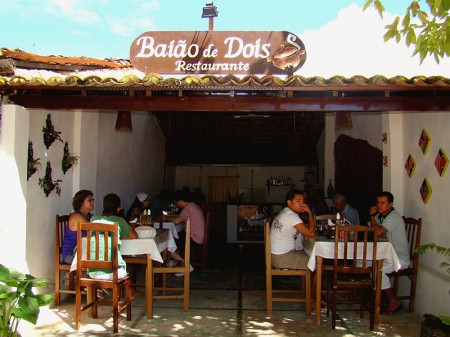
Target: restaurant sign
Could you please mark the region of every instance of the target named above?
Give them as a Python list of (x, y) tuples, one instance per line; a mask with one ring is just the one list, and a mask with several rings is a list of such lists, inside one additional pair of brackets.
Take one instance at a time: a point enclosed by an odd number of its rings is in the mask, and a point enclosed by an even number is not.
[(159, 31), (157, 32), (145, 32), (135, 39), (130, 48), (130, 61), (135, 68), (145, 73), (176, 74), (225, 74), (244, 75), (248, 74), (263, 75), (273, 74), (284, 75), (290, 75), (301, 67), (306, 60), (306, 51), (303, 42), (293, 33), (281, 31)]

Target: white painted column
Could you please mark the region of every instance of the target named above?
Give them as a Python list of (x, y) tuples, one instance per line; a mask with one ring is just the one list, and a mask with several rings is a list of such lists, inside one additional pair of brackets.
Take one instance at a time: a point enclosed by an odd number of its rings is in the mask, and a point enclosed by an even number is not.
[(2, 124), (0, 150), (0, 165), (1, 169), (0, 180), (0, 213), (2, 216), (0, 223), (0, 262), (8, 267), (12, 267), (26, 274), (29, 270), (26, 260), (26, 218), (27, 208), (26, 204), (27, 186), (27, 168), (28, 146), (29, 122), (29, 114), (28, 110), (19, 106), (7, 104), (2, 106)]
[(403, 115), (399, 112), (387, 112), (382, 114), (382, 133), (387, 133), (387, 142), (383, 144), (383, 156), (387, 156), (387, 166), (383, 166), (383, 190), (391, 192), (394, 196), (394, 207), (403, 215), (403, 202), (405, 199), (404, 192), (404, 177), (405, 173), (402, 169), (406, 160), (403, 156), (403, 141), (404, 137), (403, 124)]

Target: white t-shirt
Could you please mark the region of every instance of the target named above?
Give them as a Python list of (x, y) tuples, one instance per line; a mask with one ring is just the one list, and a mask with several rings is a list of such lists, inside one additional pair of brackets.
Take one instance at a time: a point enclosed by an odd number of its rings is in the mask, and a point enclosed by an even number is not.
[(298, 240), (300, 243), (303, 235), (299, 233), (294, 226), (298, 224), (303, 222), (297, 213), (294, 212), (287, 207), (285, 207), (277, 216), (272, 223), (270, 236), (271, 240), (271, 253), (279, 255), (284, 254), (296, 248), (303, 248), (301, 247), (295, 247), (296, 237), (297, 235), (301, 236)]

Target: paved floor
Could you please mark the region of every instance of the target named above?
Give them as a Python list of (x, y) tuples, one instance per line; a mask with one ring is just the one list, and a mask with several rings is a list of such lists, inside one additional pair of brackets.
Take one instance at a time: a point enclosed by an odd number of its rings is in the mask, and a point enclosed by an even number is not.
[[(181, 301), (155, 301), (154, 317), (151, 321), (145, 317), (144, 296), (137, 297), (133, 303), (132, 320), (128, 321), (121, 315), (118, 336), (329, 336), (404, 336), (411, 337), (420, 336), (420, 315), (403, 310), (391, 316), (381, 316), (381, 322), (373, 332), (369, 330), (368, 314), (361, 320), (357, 311), (340, 311), (336, 330), (331, 330), (331, 323), (323, 309), (323, 321), (320, 327), (314, 325), (314, 316), (305, 316), (304, 305), (292, 303), (275, 303), (272, 316), (266, 313), (264, 266), (262, 246), (249, 245), (247, 246), (235, 246), (227, 250), (227, 259), (220, 260), (220, 256), (212, 258), (220, 268), (210, 268), (204, 272), (196, 271), (191, 273), (191, 298), (189, 312), (183, 312)], [(23, 323), (20, 330), (23, 337), (46, 336), (107, 336), (112, 334), (112, 320), (108, 307), (101, 306), (98, 319), (89, 319), (84, 311), (82, 318), (82, 328), (78, 331), (74, 331), (74, 303), (69, 298), (61, 306), (42, 310), (36, 327)], [(175, 284), (182, 282), (182, 278), (173, 277), (170, 281)], [(291, 287), (297, 287), (296, 281), (292, 280)]]

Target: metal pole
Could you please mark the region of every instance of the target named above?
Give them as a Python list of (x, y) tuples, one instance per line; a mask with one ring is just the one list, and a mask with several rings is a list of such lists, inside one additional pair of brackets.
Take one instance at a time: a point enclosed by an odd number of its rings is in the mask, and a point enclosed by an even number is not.
[(214, 25), (214, 17), (209, 17), (209, 31), (213, 31)]

